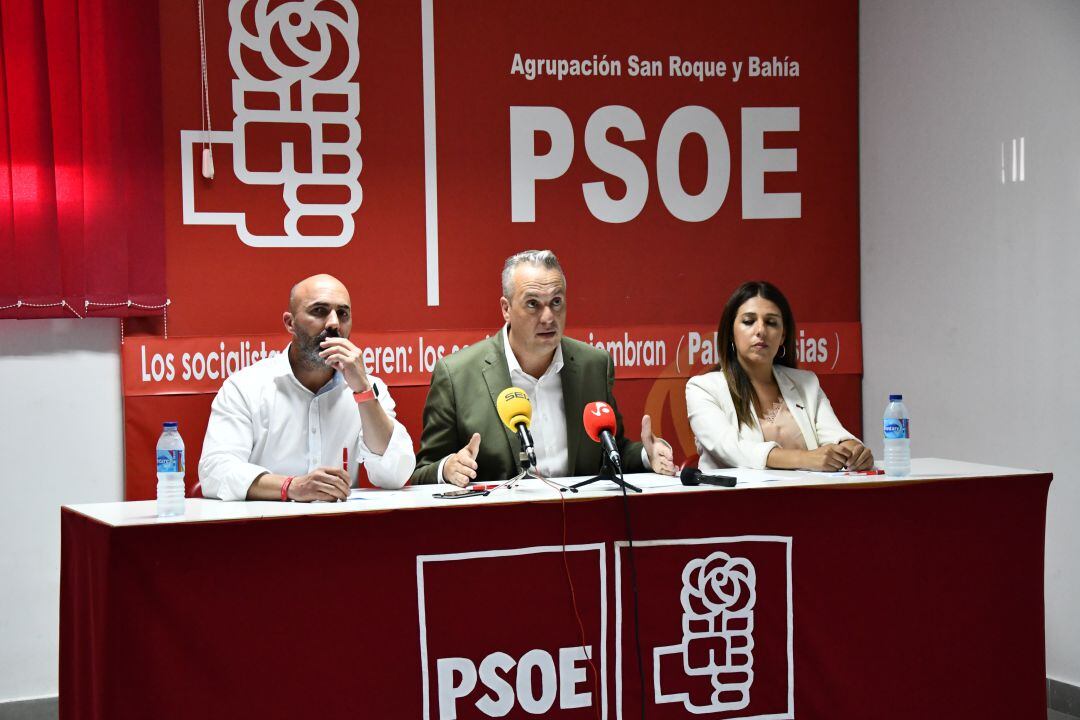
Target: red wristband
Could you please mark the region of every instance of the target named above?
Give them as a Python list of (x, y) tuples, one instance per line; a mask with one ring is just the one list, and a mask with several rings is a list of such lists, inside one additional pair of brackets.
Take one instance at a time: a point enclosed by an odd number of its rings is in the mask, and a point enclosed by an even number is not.
[(281, 499), (283, 502), (289, 500), (288, 495), (288, 490), (290, 486), (292, 481), (294, 480), (294, 476), (288, 476), (281, 486)]
[(354, 399), (358, 404), (366, 402), (375, 399), (377, 396), (377, 392), (373, 384), (368, 390), (357, 393), (353, 393)]

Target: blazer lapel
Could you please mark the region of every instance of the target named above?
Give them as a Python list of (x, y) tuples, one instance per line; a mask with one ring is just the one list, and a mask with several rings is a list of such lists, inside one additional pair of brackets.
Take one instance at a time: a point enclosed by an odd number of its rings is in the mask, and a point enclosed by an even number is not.
[(789, 411), (799, 427), (808, 450), (815, 450), (818, 446), (817, 438), (805, 406), (806, 401), (799, 392), (793, 380), (785, 373), (780, 370), (780, 366), (773, 365), (774, 374)]
[(584, 410), (584, 401), (582, 395), (582, 388), (581, 369), (577, 359), (565, 340), (562, 344), (563, 358), (563, 367), (560, 373), (562, 384), (567, 433), (568, 471), (571, 476), (575, 474), (576, 461), (583, 432), (583, 426), (580, 419)]
[(507, 363), (503, 346), (503, 329), (492, 338), (492, 346), (484, 361), (483, 376), (488, 389), (496, 419), (504, 430), (503, 434), (508, 444), (507, 450), (511, 459), (511, 466), (520, 470), (519, 462), (520, 442), (516, 434), (504, 425), (498, 415), (498, 398), (503, 391), (512, 386)]

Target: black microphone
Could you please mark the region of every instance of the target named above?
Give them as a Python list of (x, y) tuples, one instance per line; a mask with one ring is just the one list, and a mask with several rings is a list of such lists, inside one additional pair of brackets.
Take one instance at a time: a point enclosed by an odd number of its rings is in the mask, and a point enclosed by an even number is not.
[(527, 426), (523, 423), (517, 425), (519, 438), (529, 463), (532, 468), (537, 468), (537, 460), (535, 452), (535, 447), (532, 435)]
[(688, 486), (707, 485), (730, 488), (736, 486), (736, 478), (731, 476), (713, 475), (704, 474), (699, 468), (687, 467), (680, 472), (681, 483)]

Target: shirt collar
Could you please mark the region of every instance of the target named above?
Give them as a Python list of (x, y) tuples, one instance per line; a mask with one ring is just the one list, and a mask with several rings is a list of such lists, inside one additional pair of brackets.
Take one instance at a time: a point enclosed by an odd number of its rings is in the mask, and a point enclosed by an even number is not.
[(515, 372), (519, 373), (534, 380), (538, 380), (553, 374), (560, 372), (563, 366), (563, 354), (561, 342), (557, 347), (551, 362), (548, 367), (540, 378), (534, 378), (522, 369), (510, 345), (508, 336), (509, 326), (507, 323), (503, 328), (502, 333), (504, 352), (506, 357), (508, 370), (511, 375)]

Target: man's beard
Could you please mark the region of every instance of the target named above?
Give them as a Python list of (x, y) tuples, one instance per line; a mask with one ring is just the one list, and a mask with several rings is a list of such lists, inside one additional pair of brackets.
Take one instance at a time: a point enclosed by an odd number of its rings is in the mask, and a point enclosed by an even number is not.
[(298, 358), (307, 369), (320, 370), (330, 367), (328, 363), (319, 354), (322, 350), (321, 345), (328, 337), (342, 337), (336, 328), (329, 328), (314, 336), (308, 335), (299, 326), (294, 326), (295, 341), (298, 351)]

